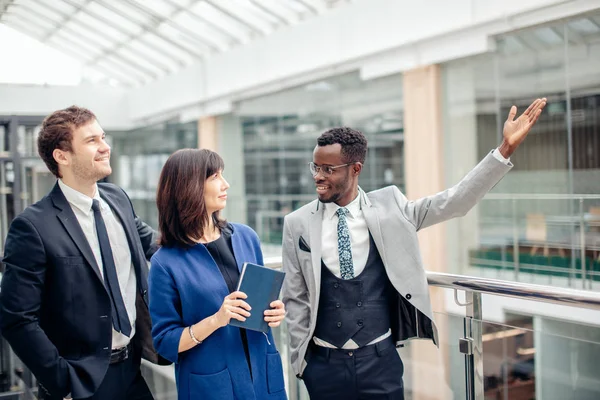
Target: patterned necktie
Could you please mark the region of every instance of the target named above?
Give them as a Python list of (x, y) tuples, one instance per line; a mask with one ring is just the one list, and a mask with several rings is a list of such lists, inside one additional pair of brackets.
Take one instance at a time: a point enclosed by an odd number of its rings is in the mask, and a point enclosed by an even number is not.
[(354, 278), (354, 272), (351, 248), (351, 244), (349, 230), (347, 223), (346, 216), (348, 212), (347, 208), (341, 206), (336, 212), (338, 219), (338, 225), (337, 229), (338, 239), (338, 247), (340, 270), (342, 279), (350, 279)]
[(94, 213), (95, 222), (104, 270), (104, 279), (112, 304), (112, 320), (114, 329), (118, 332), (122, 333), (126, 336), (130, 335), (132, 330), (131, 326), (121, 292), (118, 279), (112, 251), (106, 227), (100, 209), (99, 201), (94, 198), (92, 206)]

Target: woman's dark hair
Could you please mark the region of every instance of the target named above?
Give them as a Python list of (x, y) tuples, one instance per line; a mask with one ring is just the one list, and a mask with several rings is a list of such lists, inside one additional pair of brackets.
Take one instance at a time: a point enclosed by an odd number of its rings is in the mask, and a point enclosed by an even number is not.
[(211, 217), (215, 226), (221, 231), (226, 225), (226, 221), (220, 218), (218, 211), (209, 216), (204, 201), (204, 185), (207, 178), (224, 169), (224, 161), (217, 153), (206, 149), (181, 149), (172, 154), (168, 159), (162, 169), (158, 184), (157, 195), (158, 216), (160, 235), (159, 244), (166, 247), (179, 246), (188, 247), (197, 244), (193, 239), (200, 239), (204, 234), (204, 228), (208, 224)]

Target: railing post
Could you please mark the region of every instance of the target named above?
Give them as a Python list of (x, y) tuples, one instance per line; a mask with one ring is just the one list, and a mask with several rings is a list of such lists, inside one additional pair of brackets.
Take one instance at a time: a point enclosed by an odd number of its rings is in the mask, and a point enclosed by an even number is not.
[(465, 354), (465, 370), (466, 400), (478, 400), (484, 398), (483, 376), (482, 339), (482, 314), (481, 293), (475, 292), (466, 292), (467, 307), (466, 308), (466, 315), (464, 319), (464, 338), (460, 339), (459, 348), (462, 353)]
[(513, 255), (514, 273), (514, 277), (515, 281), (518, 281), (520, 266), (520, 256), (519, 245), (520, 247), (519, 238), (519, 221), (517, 215), (517, 209), (516, 200), (517, 199), (513, 198), (511, 204), (512, 208), (513, 224)]
[(580, 219), (579, 223), (580, 227), (580, 256), (581, 260), (582, 288), (586, 290), (586, 259), (585, 254), (586, 254), (585, 231), (585, 227), (584, 208), (583, 210), (584, 203), (584, 199), (580, 197), (579, 202), (579, 215)]

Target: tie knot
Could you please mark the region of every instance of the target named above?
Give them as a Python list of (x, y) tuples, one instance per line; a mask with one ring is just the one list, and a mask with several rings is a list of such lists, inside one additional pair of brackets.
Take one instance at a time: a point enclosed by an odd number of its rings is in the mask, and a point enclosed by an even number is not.
[(343, 207), (339, 207), (336, 212), (338, 217), (345, 217), (348, 213), (349, 212), (347, 208)]
[(93, 199), (92, 205), (92, 209), (95, 213), (96, 212), (100, 210), (100, 204), (98, 200), (97, 199)]

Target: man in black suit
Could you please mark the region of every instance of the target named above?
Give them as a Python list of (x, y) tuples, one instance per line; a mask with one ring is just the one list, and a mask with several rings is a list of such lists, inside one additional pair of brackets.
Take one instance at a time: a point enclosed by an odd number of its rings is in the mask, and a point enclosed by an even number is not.
[(105, 139), (105, 134), (91, 111), (73, 106), (53, 113), (44, 120), (38, 140), (39, 154), (58, 181), (50, 193), (13, 220), (6, 241), (4, 262), (6, 269), (1, 283), (0, 302), (0, 329), (16, 354), (35, 375), (40, 385), (40, 399), (77, 399), (128, 400), (153, 398), (140, 372), (141, 356), (157, 363), (159, 358), (152, 347), (147, 294), (147, 262), (157, 248), (154, 231), (136, 216), (131, 203), (124, 191), (115, 185), (97, 182), (110, 174), (110, 148)]

